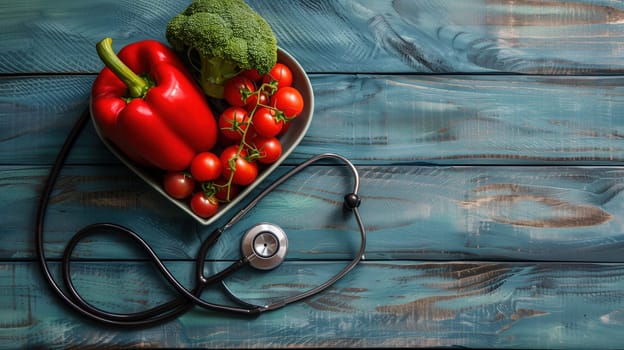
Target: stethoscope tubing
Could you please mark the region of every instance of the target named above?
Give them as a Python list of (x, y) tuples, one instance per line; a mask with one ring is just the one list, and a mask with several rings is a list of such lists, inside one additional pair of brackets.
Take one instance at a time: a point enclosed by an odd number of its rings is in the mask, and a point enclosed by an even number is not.
[[(195, 285), (191, 291), (181, 284), (166, 267), (149, 244), (133, 231), (125, 227), (110, 223), (98, 223), (87, 226), (77, 232), (66, 245), (62, 260), (62, 277), (67, 290), (63, 290), (53, 277), (45, 255), (43, 238), (46, 210), (55, 184), (72, 147), (89, 118), (88, 108), (73, 127), (68, 135), (51, 168), (43, 188), (36, 215), (35, 236), (36, 255), (44, 278), (57, 296), (67, 305), (84, 316), (102, 324), (121, 327), (145, 327), (173, 319), (195, 306), (209, 310), (248, 315), (257, 315), (265, 311), (274, 310), (311, 296), (329, 287), (354, 268), (364, 256), (366, 244), (366, 232), (358, 209), (359, 203), (359, 175), (354, 165), (345, 157), (331, 153), (320, 154), (312, 157), (298, 165), (280, 177), (264, 189), (242, 209), (221, 227), (214, 230), (201, 245), (196, 260)], [(233, 226), (267, 195), (285, 181), (313, 163), (328, 158), (339, 160), (348, 167), (353, 176), (353, 192), (345, 195), (345, 207), (353, 212), (357, 222), (361, 241), (359, 251), (353, 260), (333, 277), (316, 287), (296, 295), (282, 299), (267, 305), (253, 305), (236, 297), (224, 282), (224, 278), (241, 268), (249, 264), (249, 257), (242, 257), (223, 270), (211, 276), (204, 276), (205, 256), (224, 231)], [(167, 281), (179, 294), (177, 298), (146, 310), (134, 313), (112, 313), (96, 307), (82, 298), (72, 282), (71, 275), (71, 255), (78, 243), (87, 236), (101, 231), (106, 231), (125, 235), (142, 249)], [(224, 289), (239, 306), (234, 306), (210, 303), (200, 297), (203, 289), (216, 282), (221, 282)]]
[[(141, 327), (153, 325), (171, 319), (175, 318), (190, 307), (178, 299), (172, 301), (138, 313), (128, 314), (117, 314), (106, 312), (92, 306), (81, 298), (73, 286), (70, 278), (69, 294), (63, 290), (53, 277), (48, 265), (44, 251), (43, 236), (46, 210), (55, 184), (72, 147), (89, 119), (89, 111), (86, 110), (71, 129), (52, 166), (43, 187), (36, 215), (35, 234), (35, 248), (43, 278), (47, 281), (49, 286), (58, 297), (67, 305), (83, 316), (103, 324), (113, 326)], [(151, 256), (152, 249), (148, 246), (146, 252)], [(136, 242), (145, 243), (143, 239), (139, 238)], [(170, 275), (168, 269), (164, 276)], [(65, 256), (70, 250), (66, 249)], [(112, 224), (109, 228), (116, 227)]]

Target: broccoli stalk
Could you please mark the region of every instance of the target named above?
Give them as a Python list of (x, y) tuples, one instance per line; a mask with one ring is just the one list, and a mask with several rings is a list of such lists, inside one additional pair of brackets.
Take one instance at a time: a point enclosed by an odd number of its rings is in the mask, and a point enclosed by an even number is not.
[(240, 71), (239, 65), (235, 62), (217, 57), (202, 56), (200, 64), (198, 80), (202, 88), (207, 95), (216, 98), (223, 98), (224, 88), (225, 82), (230, 78), (238, 74)]
[(168, 23), (166, 31), (166, 37), (173, 49), (184, 55), (194, 69), (196, 78), (207, 95), (216, 98), (223, 98), (223, 85), (228, 79), (244, 70), (255, 69), (261, 74), (268, 73), (277, 61), (277, 40), (269, 24), (257, 13), (242, 0), (194, 0), (185, 10), (171, 19)]

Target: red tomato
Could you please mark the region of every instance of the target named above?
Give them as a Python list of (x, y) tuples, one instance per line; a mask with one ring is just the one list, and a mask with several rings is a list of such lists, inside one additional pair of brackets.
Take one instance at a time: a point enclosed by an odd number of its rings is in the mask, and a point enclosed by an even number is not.
[(183, 199), (189, 197), (192, 193), (195, 187), (195, 181), (187, 174), (183, 172), (175, 171), (171, 171), (164, 174), (163, 185), (164, 191), (169, 195), (174, 198), (179, 199)]
[(215, 195), (219, 200), (224, 202), (228, 202), (232, 200), (237, 196), (240, 191), (240, 187), (237, 185), (232, 183), (227, 187), (228, 180), (222, 177), (215, 181), (214, 182), (216, 191)]
[(277, 161), (280, 157), (282, 153), (282, 146), (279, 140), (275, 137), (268, 137), (256, 136), (251, 142), (252, 151), (257, 153), (258, 156), (257, 161), (264, 164), (271, 164)]
[(243, 150), (240, 155), (237, 154), (239, 146), (233, 145), (224, 149), (220, 157), (222, 165), (222, 174), (227, 180), (231, 177), (234, 184), (246, 186), (250, 184), (257, 178), (258, 172), (258, 168), (256, 163), (247, 161), (244, 157), (246, 156), (246, 152)]
[(262, 81), (264, 83), (268, 83), (272, 81), (276, 81), (278, 88), (289, 86), (291, 86), (293, 79), (292, 72), (289, 67), (282, 63), (277, 62), (274, 66), (268, 73), (263, 76)]
[(271, 106), (276, 108), (284, 113), (287, 118), (293, 118), (299, 115), (302, 111), (304, 106), (304, 102), (302, 97), (298, 90), (292, 87), (288, 86), (287, 87), (279, 88), (274, 95), (271, 96), (270, 103)]
[(288, 132), (289, 127), (290, 129), (291, 122), (283, 122), (283, 126), (281, 131), (280, 132), (277, 136), (281, 136)]
[(278, 135), (282, 129), (284, 122), (276, 120), (276, 115), (275, 110), (265, 107), (259, 107), (253, 115), (252, 126), (257, 134), (263, 136), (268, 137), (272, 137)]
[(231, 106), (225, 109), (220, 116), (218, 123), (221, 134), (231, 140), (240, 141), (249, 124), (249, 115), (247, 111), (240, 107)]
[(190, 170), (191, 174), (196, 181), (209, 181), (217, 179), (221, 173), (221, 165), (220, 158), (215, 154), (211, 152), (201, 152), (196, 155), (193, 159), (190, 166)]
[(224, 98), (230, 105), (240, 107), (245, 106), (248, 102), (248, 98), (255, 90), (255, 86), (252, 80), (243, 75), (239, 74), (227, 80), (224, 85)]
[(262, 79), (262, 75), (255, 69), (249, 69), (240, 73), (241, 75), (246, 77), (253, 81), (254, 82), (258, 82)]
[(264, 91), (260, 91), (262, 92), (252, 94), (247, 100), (249, 102), (243, 107), (250, 113), (255, 108), (260, 105), (268, 105), (269, 101), (269, 99), (268, 94)]
[(192, 196), (190, 203), (191, 210), (197, 215), (203, 218), (207, 218), (212, 216), (218, 211), (219, 207), (219, 203), (217, 199), (214, 195), (207, 195), (203, 192), (197, 192)]

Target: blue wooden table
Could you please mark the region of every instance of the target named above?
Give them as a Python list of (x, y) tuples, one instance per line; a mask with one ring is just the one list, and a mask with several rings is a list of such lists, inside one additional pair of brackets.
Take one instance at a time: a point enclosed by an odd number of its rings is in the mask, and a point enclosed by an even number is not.
[[(331, 150), (352, 159), (361, 174), (362, 215), (369, 235), (365, 261), (329, 290), (296, 304), (252, 318), (195, 310), (162, 325), (132, 331), (106, 327), (85, 320), (61, 304), (42, 279), (36, 260), (33, 238), (35, 212), (43, 182), (68, 131), (88, 104), (90, 87), (102, 66), (93, 45), (105, 36), (112, 36), (115, 49), (147, 37), (163, 41), (166, 21), (186, 7), (189, 1), (107, 0), (0, 0), (0, 237), (0, 348), (269, 347), (408, 347), (457, 346), (488, 348), (611, 348), (624, 346), (624, 167), (624, 2), (617, 0), (538, 1), (508, 0), (350, 0), (296, 1), (248, 0), (249, 4), (271, 24), (280, 46), (293, 55), (308, 72), (315, 94), (314, 119), (303, 141), (267, 182), (313, 155)], [(88, 124), (70, 155), (52, 197), (45, 229), (45, 246), (55, 274), (64, 245), (77, 230), (93, 222), (112, 222), (131, 227), (152, 245), (178, 279), (190, 284), (195, 253), (210, 230), (164, 199), (112, 156)], [(227, 283), (240, 297), (256, 301), (308, 288), (341, 268), (357, 248), (357, 225), (337, 215), (349, 174), (324, 164), (316, 164), (269, 196), (238, 225), (243, 229), (259, 221), (273, 221), (287, 230), (291, 244), (287, 261), (274, 272), (241, 272)], [(77, 287), (95, 305), (114, 311), (138, 311), (173, 296), (143, 255), (125, 240), (98, 235), (78, 246), (71, 271)], [(207, 257), (215, 270), (238, 257), (242, 229), (228, 232)], [(209, 291), (206, 296), (220, 302), (218, 293)]]

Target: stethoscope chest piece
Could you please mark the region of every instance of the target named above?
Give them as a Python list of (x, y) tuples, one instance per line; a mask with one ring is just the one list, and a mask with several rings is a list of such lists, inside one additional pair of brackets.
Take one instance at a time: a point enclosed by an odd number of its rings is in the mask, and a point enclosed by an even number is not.
[(269, 223), (259, 223), (249, 229), (242, 239), (241, 248), (242, 253), (252, 267), (262, 270), (270, 270), (280, 265), (284, 261), (288, 246), (288, 240), (286, 234), (279, 226)]

